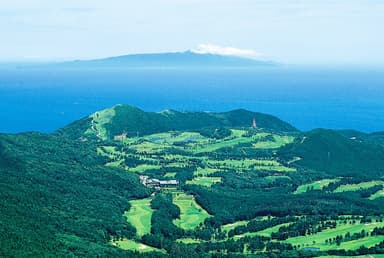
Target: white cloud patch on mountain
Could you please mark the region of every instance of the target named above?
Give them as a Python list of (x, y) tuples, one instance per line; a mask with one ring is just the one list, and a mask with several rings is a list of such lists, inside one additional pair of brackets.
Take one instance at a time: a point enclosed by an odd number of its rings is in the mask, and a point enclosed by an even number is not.
[(218, 55), (235, 56), (251, 58), (256, 58), (261, 56), (261, 54), (253, 50), (249, 49), (243, 49), (232, 47), (228, 47), (211, 44), (199, 44), (196, 48), (192, 49), (191, 48), (191, 52), (199, 54), (214, 54)]

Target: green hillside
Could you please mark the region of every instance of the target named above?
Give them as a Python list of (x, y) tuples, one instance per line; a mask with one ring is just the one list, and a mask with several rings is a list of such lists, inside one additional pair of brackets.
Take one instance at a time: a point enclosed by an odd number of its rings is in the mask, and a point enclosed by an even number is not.
[(378, 145), (362, 142), (353, 138), (348, 138), (337, 132), (330, 130), (320, 129), (304, 133), (302, 137), (296, 139), (294, 143), (286, 146), (280, 151), (280, 155), (286, 158), (297, 156), (301, 158), (296, 164), (319, 171), (324, 171), (332, 175), (348, 177), (348, 176), (363, 177), (377, 177), (384, 176), (384, 168), (383, 164), (384, 156), (384, 148)]
[(59, 134), (70, 136), (71, 138), (88, 137), (96, 136), (101, 139), (112, 139), (116, 136), (125, 133), (130, 137), (141, 135), (145, 135), (176, 130), (200, 130), (204, 128), (239, 127), (251, 127), (253, 119), (256, 119), (258, 127), (279, 132), (293, 132), (297, 131), (294, 127), (283, 121), (270, 115), (243, 110), (241, 109), (223, 113), (203, 112), (180, 112), (172, 110), (168, 110), (158, 113), (144, 111), (128, 105), (117, 105), (111, 108), (97, 112), (86, 118), (80, 120), (58, 131)]
[[(99, 111), (50, 135), (31, 133), (12, 135), (0, 135), (0, 257), (136, 257), (282, 257), (358, 256), (368, 254), (384, 254), (384, 178), (384, 150), (379, 140), (382, 134), (366, 134), (353, 131), (336, 131), (321, 129), (299, 133), (295, 128), (273, 116), (241, 110), (219, 113), (164, 111), (160, 113), (145, 112), (132, 106), (118, 105), (111, 108)], [(251, 127), (254, 117), (258, 128)]]

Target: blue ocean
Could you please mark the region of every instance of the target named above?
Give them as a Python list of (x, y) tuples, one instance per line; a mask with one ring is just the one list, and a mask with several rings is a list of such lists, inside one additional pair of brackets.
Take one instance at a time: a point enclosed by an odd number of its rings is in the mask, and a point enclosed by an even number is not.
[(290, 123), (301, 130), (309, 130), (315, 128), (354, 129), (366, 132), (384, 131), (384, 69), (351, 68), (291, 67), (220, 69), (174, 69), (170, 68), (122, 69), (62, 69), (47, 66), (41, 67), (8, 65), (0, 67), (0, 133), (15, 133), (29, 131), (52, 132), (74, 121), (101, 109), (120, 103), (134, 105), (146, 111), (160, 111), (166, 109), (173, 109), (183, 111), (227, 111), (240, 108), (272, 114)]

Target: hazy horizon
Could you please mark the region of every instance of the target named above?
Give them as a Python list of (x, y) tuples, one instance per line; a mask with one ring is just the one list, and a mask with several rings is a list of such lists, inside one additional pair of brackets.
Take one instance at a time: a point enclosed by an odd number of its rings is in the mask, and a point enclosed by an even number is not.
[(0, 9), (0, 26), (2, 33), (2, 47), (0, 51), (0, 61), (58, 61), (80, 59), (94, 59), (113, 56), (142, 53), (180, 52), (192, 49), (202, 52), (208, 51), (229, 53), (290, 64), (316, 64), (332, 65), (339, 64), (380, 65), (384, 64), (384, 37), (381, 31), (381, 26), (384, 22), (384, 2), (376, 0), (303, 1), (299, 0), (240, 0), (236, 1), (200, 0), (187, 0), (183, 1), (167, 0), (156, 1), (152, 0), (134, 3), (118, 0), (111, 3), (99, 0), (54, 2), (46, 0), (29, 1), (25, 0), (3, 0)]

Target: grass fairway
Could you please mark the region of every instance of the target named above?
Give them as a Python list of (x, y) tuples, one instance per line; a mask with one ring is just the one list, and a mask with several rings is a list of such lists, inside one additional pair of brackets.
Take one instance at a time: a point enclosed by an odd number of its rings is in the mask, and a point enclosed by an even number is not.
[(384, 189), (382, 190), (381, 190), (373, 194), (368, 198), (371, 200), (375, 200), (375, 199), (384, 197)]
[(376, 181), (361, 182), (363, 183), (355, 184), (348, 184), (339, 186), (334, 192), (337, 193), (337, 192), (356, 191), (363, 189), (367, 189), (377, 185), (383, 185), (384, 183), (384, 181), (378, 180), (374, 180)]
[(236, 239), (248, 236), (250, 237), (261, 236), (270, 237), (272, 233), (277, 232), (278, 232), (280, 227), (285, 226), (287, 226), (291, 223), (284, 223), (256, 232), (248, 232), (240, 235), (236, 235), (232, 237), (235, 239)]
[(160, 169), (162, 167), (158, 165), (150, 165), (146, 164), (142, 164), (135, 167), (131, 168), (129, 168), (130, 173), (131, 172), (140, 173), (143, 173), (148, 170), (156, 169)]
[(374, 245), (384, 240), (384, 236), (378, 236), (368, 237), (352, 241), (342, 242), (339, 247), (335, 244), (330, 245), (325, 243), (325, 240), (336, 237), (338, 235), (345, 235), (348, 231), (351, 234), (360, 232), (364, 229), (366, 232), (370, 232), (376, 227), (384, 227), (384, 222), (376, 223), (362, 224), (358, 223), (354, 224), (338, 224), (336, 228), (332, 229), (328, 229), (313, 235), (302, 236), (290, 238), (285, 241), (294, 245), (304, 247), (313, 247), (320, 248), (320, 250), (341, 249), (349, 250), (353, 250), (357, 249), (362, 245), (369, 247)]
[(214, 184), (216, 183), (220, 183), (221, 181), (221, 177), (195, 177), (197, 178), (193, 178), (193, 180), (190, 180), (185, 183), (187, 184), (191, 184), (198, 185), (206, 187), (210, 187)]
[(339, 181), (339, 179), (324, 179), (322, 180), (316, 181), (311, 183), (305, 184), (299, 186), (294, 193), (295, 194), (299, 194), (307, 192), (307, 190), (311, 189), (312, 190), (321, 190), (325, 187), (326, 187), (331, 183), (333, 183)]
[(259, 141), (253, 145), (254, 148), (263, 149), (274, 149), (279, 148), (285, 145), (293, 142), (294, 138), (295, 137), (289, 136), (283, 136), (275, 134), (273, 135), (270, 134), (270, 136), (272, 136), (274, 140), (272, 141)]
[(221, 227), (221, 231), (227, 231), (227, 232), (237, 227), (237, 226), (241, 226), (246, 225), (250, 222), (248, 221), (238, 221), (230, 224), (222, 225)]
[(200, 225), (200, 223), (203, 223), (206, 218), (211, 216), (201, 207), (197, 203), (192, 195), (188, 195), (182, 192), (173, 192), (173, 203), (179, 207), (181, 213), (180, 218), (173, 221), (175, 225), (181, 228), (186, 230), (190, 230), (194, 229)]
[(138, 237), (139, 236), (143, 236), (145, 234), (150, 233), (151, 225), (151, 218), (153, 211), (150, 205), (152, 198), (145, 198), (147, 199), (136, 200), (130, 201), (131, 207), (129, 211), (125, 212), (124, 216), (126, 217), (129, 223), (130, 223), (136, 228)]
[(151, 252), (155, 251), (164, 253), (164, 251), (150, 246), (127, 239), (122, 240), (114, 241), (113, 240), (112, 244), (121, 249), (126, 250), (142, 252)]
[(215, 173), (219, 171), (218, 169), (208, 168), (204, 168), (198, 167), (194, 172), (194, 176), (208, 176)]

